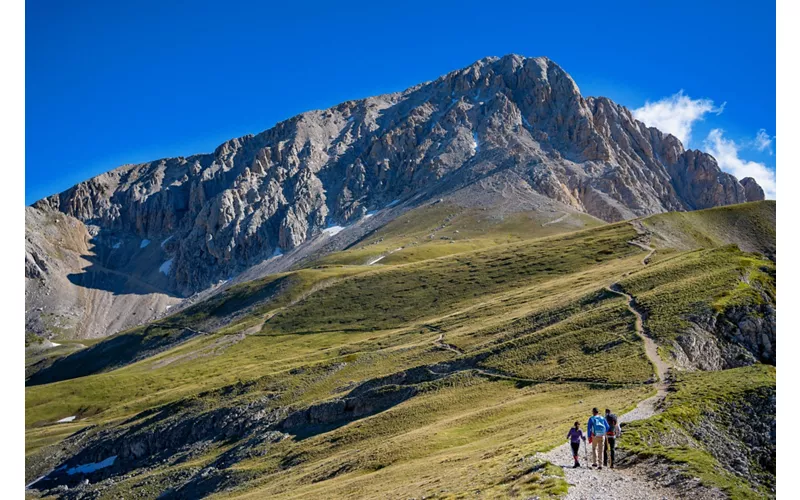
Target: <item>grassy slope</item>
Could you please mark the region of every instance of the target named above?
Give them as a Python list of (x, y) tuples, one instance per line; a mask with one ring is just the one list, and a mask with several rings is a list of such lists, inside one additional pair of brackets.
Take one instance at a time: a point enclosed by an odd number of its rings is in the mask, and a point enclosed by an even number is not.
[[(752, 499), (769, 497), (770, 493), (762, 487), (747, 482), (727, 469), (708, 449), (708, 444), (698, 440), (694, 431), (709, 414), (726, 413), (721, 404), (739, 402), (745, 394), (763, 391), (774, 394), (776, 383), (775, 367), (763, 365), (752, 366), (715, 372), (682, 373), (676, 384), (676, 392), (670, 394), (666, 400), (667, 408), (663, 413), (644, 421), (632, 423), (625, 428), (625, 439), (621, 440), (621, 447), (644, 457), (657, 457), (674, 464), (689, 477), (698, 477), (707, 485), (720, 488), (732, 498)], [(774, 415), (756, 415), (759, 420), (774, 419)], [(721, 432), (727, 434), (732, 429), (722, 425)]]
[[(656, 291), (701, 271), (718, 282), (712, 294), (693, 293), (711, 305), (740, 292), (737, 280), (742, 270), (769, 264), (729, 248), (710, 250), (727, 257), (699, 252), (664, 253), (651, 268), (641, 269), (642, 250), (626, 243), (637, 234), (625, 223), (519, 242), (497, 242), (464, 253), (457, 243), (420, 242), (411, 256), (373, 266), (352, 265), (375, 254), (357, 254), (364, 248), (390, 247), (428, 233), (430, 221), (420, 222), (420, 229), (402, 231), (402, 218), (375, 237), (306, 269), (242, 285), (215, 303), (184, 312), (180, 321), (201, 324), (218, 315), (234, 318), (228, 326), (112, 371), (26, 388), (26, 453), (33, 458), (40, 448), (64, 438), (67, 433), (94, 424), (113, 425), (146, 409), (240, 383), (256, 384), (241, 400), (257, 397), (261, 387), (280, 386), (278, 403), (297, 407), (344, 395), (352, 385), (413, 367), (470, 358), (484, 374), (466, 371), (391, 409), (308, 439), (283, 441), (260, 458), (236, 463), (231, 470), (242, 474), (254, 495), (332, 494), (406, 496), (410, 494), (484, 491), (492, 497), (515, 493), (557, 494), (564, 485), (551, 474), (520, 467), (518, 456), (558, 444), (564, 429), (599, 397), (616, 408), (630, 407), (650, 391), (644, 384), (654, 373), (634, 332), (633, 319), (618, 296), (603, 293), (603, 287), (626, 276), (625, 287), (643, 293), (648, 286)], [(220, 445), (201, 457), (177, 467), (200, 467), (211, 462), (230, 445)], [(654, 310), (648, 322), (673, 321), (684, 309)], [(154, 491), (171, 481), (171, 470), (152, 471)], [(489, 372), (549, 385), (522, 386), (502, 378), (486, 379)], [(264, 298), (238, 317), (228, 314), (255, 295)], [(264, 293), (278, 278), (290, 281), (278, 294)], [(436, 345), (440, 336), (464, 353), (460, 356)], [(290, 457), (300, 457), (289, 471), (276, 466)], [(78, 414), (76, 423), (52, 425), (55, 420)], [(438, 256), (441, 244), (457, 250), (453, 255)], [(619, 370), (591, 369), (603, 363), (618, 364)], [(605, 384), (606, 391), (593, 390), (586, 383)], [(120, 484), (120, 495), (139, 479)], [(528, 236), (548, 227), (536, 222)], [(697, 263), (714, 262), (708, 269)], [(331, 470), (341, 471), (324, 480)]]
[(562, 219), (563, 213), (512, 213), (501, 215), (476, 208), (466, 208), (443, 202), (417, 208), (406, 213), (365, 237), (346, 251), (336, 253), (320, 259), (319, 264), (363, 265), (381, 256), (380, 265), (387, 265), (413, 262), (538, 238), (605, 225), (602, 221), (585, 214), (572, 214)]
[(668, 345), (687, 324), (687, 319), (697, 316), (707, 315), (733, 305), (757, 304), (763, 302), (762, 291), (775, 299), (775, 263), (756, 255), (743, 253), (734, 246), (729, 246), (685, 252), (655, 262), (646, 269), (631, 275), (621, 281), (623, 288), (637, 298), (637, 303), (648, 313), (647, 330), (660, 344)]
[(734, 244), (746, 252), (755, 252), (774, 257), (775, 253), (776, 223), (776, 204), (774, 200), (762, 201), (715, 208), (696, 212), (677, 212), (657, 215), (644, 220), (645, 225), (657, 235), (656, 246), (673, 248), (679, 250), (688, 250), (696, 248), (706, 248)]
[[(356, 425), (345, 427), (302, 443), (301, 452), (307, 460), (289, 476), (269, 467), (270, 460), (253, 460), (239, 464), (237, 469), (261, 476), (250, 498), (278, 496), (287, 498), (316, 497), (362, 498), (366, 497), (407, 498), (410, 492), (437, 497), (458, 494), (504, 497), (516, 490), (532, 496), (541, 485), (523, 472), (530, 463), (521, 462), (522, 458), (558, 442), (571, 422), (584, 416), (584, 405), (607, 403), (623, 408), (647, 392), (639, 388), (601, 392), (582, 385), (518, 387), (507, 381), (485, 381), (466, 378), (450, 386), (438, 387), (408, 402)], [(319, 478), (333, 471), (343, 471), (328, 481), (320, 482)], [(280, 457), (291, 450), (273, 450)], [(297, 448), (297, 444), (286, 442), (287, 448)]]

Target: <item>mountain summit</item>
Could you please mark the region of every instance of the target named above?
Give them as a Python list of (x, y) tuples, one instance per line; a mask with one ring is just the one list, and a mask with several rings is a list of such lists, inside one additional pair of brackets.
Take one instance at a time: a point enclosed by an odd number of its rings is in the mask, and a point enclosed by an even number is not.
[[(41, 232), (45, 212), (62, 211), (72, 229), (91, 238), (74, 255), (93, 249), (93, 267), (104, 272), (102, 281), (73, 270), (72, 285), (103, 289), (114, 297), (130, 292), (135, 277), (137, 296), (160, 292), (171, 297), (186, 297), (280, 255), (297, 252), (317, 237), (333, 234), (388, 207), (412, 207), (442, 198), (463, 205), (491, 207), (502, 202), (507, 209), (581, 212), (609, 222), (669, 211), (685, 211), (763, 199), (763, 191), (752, 178), (741, 183), (732, 175), (722, 172), (712, 156), (696, 150), (686, 150), (677, 138), (635, 120), (629, 110), (604, 97), (583, 97), (573, 79), (551, 59), (509, 56), (484, 58), (469, 66), (401, 92), (345, 102), (331, 108), (303, 113), (260, 133), (229, 140), (210, 153), (122, 166), (35, 203), (27, 213), (26, 276), (40, 285), (69, 267), (54, 261), (47, 244), (34, 233)], [(41, 302), (43, 291), (30, 287), (29, 310)], [(271, 272), (282, 270), (297, 260), (283, 259), (285, 265), (269, 267)], [(395, 217), (375, 217), (366, 229)], [(122, 274), (123, 285), (117, 285), (113, 273)], [(166, 304), (150, 302), (149, 311)]]

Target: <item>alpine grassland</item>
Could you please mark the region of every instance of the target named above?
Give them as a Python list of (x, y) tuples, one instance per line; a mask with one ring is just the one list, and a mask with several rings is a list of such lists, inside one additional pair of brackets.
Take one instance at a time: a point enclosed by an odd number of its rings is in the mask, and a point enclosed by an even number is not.
[[(649, 419), (629, 424), (625, 429), (625, 438), (619, 441), (623, 449), (668, 465), (687, 478), (698, 478), (705, 484), (719, 489), (732, 498), (756, 499), (774, 496), (775, 476), (775, 445), (768, 442), (775, 432), (775, 416), (776, 378), (775, 367), (767, 365), (752, 366), (709, 372), (681, 373), (675, 384), (675, 392), (670, 393), (666, 399), (664, 412)], [(747, 446), (742, 443), (755, 440), (758, 444)]]
[[(537, 453), (560, 445), (573, 421), (585, 422), (592, 407), (609, 407), (622, 414), (656, 393), (657, 374), (639, 335), (632, 306), (643, 312), (645, 333), (658, 343), (664, 360), (674, 362), (675, 339), (689, 332), (698, 319), (775, 301), (775, 260), (767, 240), (774, 237), (774, 202), (764, 202), (683, 214), (663, 214), (642, 220), (646, 233), (630, 222), (603, 224), (589, 216), (571, 215), (556, 224), (557, 215), (512, 214), (502, 220), (485, 221), (481, 211), (439, 203), (407, 212), (343, 251), (302, 263), (289, 271), (237, 285), (153, 323), (116, 334), (92, 345), (55, 352), (45, 364), (38, 353), (26, 385), (26, 476), (51, 488), (74, 480), (51, 472), (65, 464), (93, 463), (116, 455), (115, 464), (91, 476), (98, 498), (239, 498), (562, 498), (569, 489), (562, 468), (535, 458)], [(662, 414), (626, 426), (622, 442), (630, 460), (653, 458), (676, 464), (706, 484), (743, 499), (769, 490), (768, 466), (752, 467), (755, 484), (729, 472), (695, 430), (706, 422), (722, 425), (714, 413), (728, 405), (750, 404), (746, 396), (774, 388), (774, 367), (759, 364), (715, 372), (677, 371)], [(648, 264), (641, 262), (648, 251), (633, 243), (645, 235), (656, 250)], [(633, 297), (633, 304), (607, 288), (615, 284)], [(665, 431), (682, 439), (662, 440)]]

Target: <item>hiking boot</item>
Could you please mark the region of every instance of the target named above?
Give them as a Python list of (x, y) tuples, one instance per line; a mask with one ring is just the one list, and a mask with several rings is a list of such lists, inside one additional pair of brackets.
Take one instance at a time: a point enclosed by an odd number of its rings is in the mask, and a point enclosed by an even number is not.
[(592, 467), (597, 467), (597, 465), (598, 464), (594, 463), (593, 462)]
[(579, 462), (575, 462), (573, 466), (573, 468), (578, 468), (580, 467), (580, 463)]

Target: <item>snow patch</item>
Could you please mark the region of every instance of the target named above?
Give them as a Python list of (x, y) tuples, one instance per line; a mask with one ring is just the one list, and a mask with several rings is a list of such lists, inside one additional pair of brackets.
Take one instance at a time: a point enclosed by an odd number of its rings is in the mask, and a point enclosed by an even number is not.
[(345, 227), (337, 225), (333, 225), (328, 227), (323, 230), (323, 233), (329, 236), (333, 236), (337, 234), (345, 229)]
[(525, 116), (522, 116), (522, 120), (525, 126), (526, 125), (528, 127), (532, 127), (531, 125)]
[(36, 479), (32, 482), (28, 484), (27, 484), (25, 488), (28, 489), (35, 484), (44, 479), (47, 477), (47, 474)]
[(569, 215), (568, 213), (564, 213), (564, 214), (556, 219), (546, 222), (542, 224), (542, 227), (546, 226), (560, 222), (570, 216)]
[(173, 236), (171, 234), (170, 236), (163, 240), (160, 245), (162, 249), (163, 249), (166, 243), (171, 240)]
[(377, 212), (377, 210), (371, 210), (373, 211), (368, 211), (364, 216), (364, 218), (368, 218), (374, 216)]
[(161, 264), (160, 268), (159, 266), (159, 271), (165, 275), (169, 275), (173, 261), (172, 257), (170, 259)]
[(76, 418), (77, 417), (73, 415), (74, 416), (65, 417), (55, 422), (57, 423), (68, 423), (74, 421)]
[(473, 132), (472, 136), (473, 138), (472, 148), (474, 153), (476, 153), (480, 151), (480, 149), (478, 140), (478, 136), (477, 132)]
[(116, 241), (112, 246), (113, 249), (118, 249), (120, 248), (122, 243), (121, 241)]
[(94, 472), (100, 469), (108, 467), (114, 464), (117, 457), (116, 455), (105, 459), (103, 461), (81, 465), (73, 468), (67, 469), (66, 473), (69, 475), (72, 475), (80, 473), (85, 474)]
[(140, 249), (142, 249), (146, 247), (150, 244), (150, 240), (148, 239), (143, 239), (140, 244)]
[(377, 257), (368, 261), (365, 265), (372, 265), (380, 261), (386, 257), (387, 256), (399, 251), (403, 249), (404, 247), (403, 248), (402, 246), (390, 251), (383, 255)]
[(398, 204), (400, 200), (399, 199), (395, 199), (386, 206), (388, 208), (392, 207)]
[(326, 228), (322, 231), (324, 235), (333, 236), (339, 233), (345, 229), (350, 226), (343, 226), (336, 224), (333, 222), (329, 222)]
[(59, 343), (51, 342), (50, 345), (50, 347), (56, 347), (62, 345)]
[(280, 247), (276, 247), (271, 257), (274, 258), (279, 257), (283, 255), (283, 253)]

